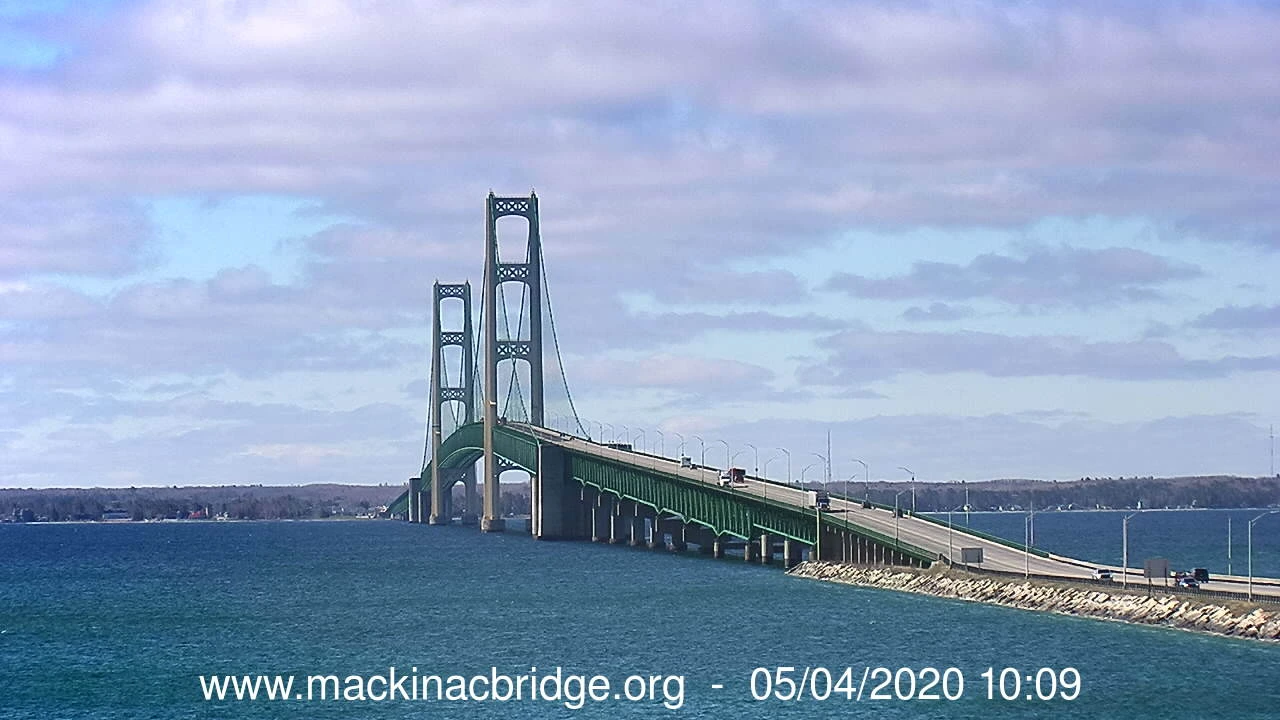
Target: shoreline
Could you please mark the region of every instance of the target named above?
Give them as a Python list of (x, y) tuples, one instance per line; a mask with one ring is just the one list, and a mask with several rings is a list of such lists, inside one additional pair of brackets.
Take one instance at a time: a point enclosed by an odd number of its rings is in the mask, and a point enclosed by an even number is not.
[(1230, 600), (1217, 601), (1131, 592), (1046, 581), (1001, 578), (944, 568), (925, 570), (893, 566), (862, 566), (806, 561), (788, 571), (787, 575), (820, 581), (982, 603), (1038, 612), (1046, 612), (1268, 642), (1280, 642), (1280, 607), (1273, 609), (1242, 601)]

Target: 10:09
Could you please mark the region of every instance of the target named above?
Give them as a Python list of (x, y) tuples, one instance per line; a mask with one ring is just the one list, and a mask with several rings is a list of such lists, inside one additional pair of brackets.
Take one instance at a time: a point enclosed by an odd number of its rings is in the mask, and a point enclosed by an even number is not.
[(1020, 700), (1040, 700), (1045, 701), (1057, 699), (1069, 701), (1078, 698), (1081, 688), (1081, 675), (1074, 667), (1068, 667), (1058, 670), (1051, 668), (1040, 668), (1033, 673), (1025, 674), (1017, 668), (1007, 667), (999, 670), (989, 667), (979, 676), (986, 680), (987, 699)]

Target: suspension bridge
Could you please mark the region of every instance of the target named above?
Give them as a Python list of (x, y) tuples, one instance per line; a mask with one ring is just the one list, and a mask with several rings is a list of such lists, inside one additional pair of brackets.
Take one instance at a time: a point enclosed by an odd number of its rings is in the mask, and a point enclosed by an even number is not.
[[(564, 370), (544, 269), (537, 196), (501, 197), (490, 193), (486, 200), (485, 263), (480, 302), (481, 337), (473, 332), (471, 283), (434, 283), (428, 432), (422, 468), (390, 510), (414, 523), (478, 525), (483, 533), (506, 530), (500, 502), (500, 474), (514, 469), (528, 473), (531, 503), (528, 530), (538, 540), (587, 540), (686, 551), (692, 549), (718, 557), (740, 554), (747, 561), (791, 566), (805, 559), (926, 567), (937, 562), (1029, 576), (1089, 579), (1098, 565), (994, 537), (932, 517), (863, 499), (833, 496), (787, 482), (706, 465), (705, 445), (698, 463), (683, 453), (683, 441), (673, 458), (664, 450), (633, 446), (624, 432), (623, 442), (604, 442), (602, 423), (594, 437), (577, 413)], [(509, 234), (510, 217), (525, 237), (522, 257), (512, 260), (500, 251), (499, 230)], [(1280, 587), (1267, 583), (1263, 592), (1280, 593)], [(518, 299), (506, 290), (518, 284)], [(446, 314), (455, 321), (446, 328)]]

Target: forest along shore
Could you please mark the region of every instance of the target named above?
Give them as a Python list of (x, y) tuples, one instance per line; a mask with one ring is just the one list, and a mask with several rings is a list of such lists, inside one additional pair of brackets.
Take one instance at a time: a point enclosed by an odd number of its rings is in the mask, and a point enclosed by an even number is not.
[(893, 590), (1032, 610), (1204, 632), (1233, 637), (1280, 641), (1280, 608), (1267, 609), (1242, 601), (1155, 594), (1117, 588), (1096, 588), (1060, 583), (977, 575), (943, 567), (926, 570), (892, 567), (869, 567), (810, 561), (802, 563), (789, 571), (792, 576), (865, 587)]

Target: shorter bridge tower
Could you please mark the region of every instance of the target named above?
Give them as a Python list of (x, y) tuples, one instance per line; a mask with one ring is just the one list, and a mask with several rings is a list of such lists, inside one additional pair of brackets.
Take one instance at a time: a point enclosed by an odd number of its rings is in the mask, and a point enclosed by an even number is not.
[[(475, 421), (474, 362), (471, 289), (470, 283), (442, 283), (438, 281), (434, 283), (430, 405), (431, 412), (430, 511), (428, 520), (429, 524), (449, 524), (452, 514), (452, 485), (460, 479), (466, 485), (468, 496), (467, 513), (474, 513), (475, 477), (474, 467), (449, 472), (462, 473), (446, 480), (442, 475), (439, 456), (443, 437), (443, 415), (449, 403), (460, 402), (463, 408), (461, 424), (468, 424)], [(461, 330), (442, 330), (442, 303), (448, 299), (459, 299), (463, 305)], [(456, 376), (458, 380), (456, 384), (444, 385), (444, 349), (455, 345), (461, 349), (461, 366)], [(469, 520), (464, 516), (464, 524)]]

